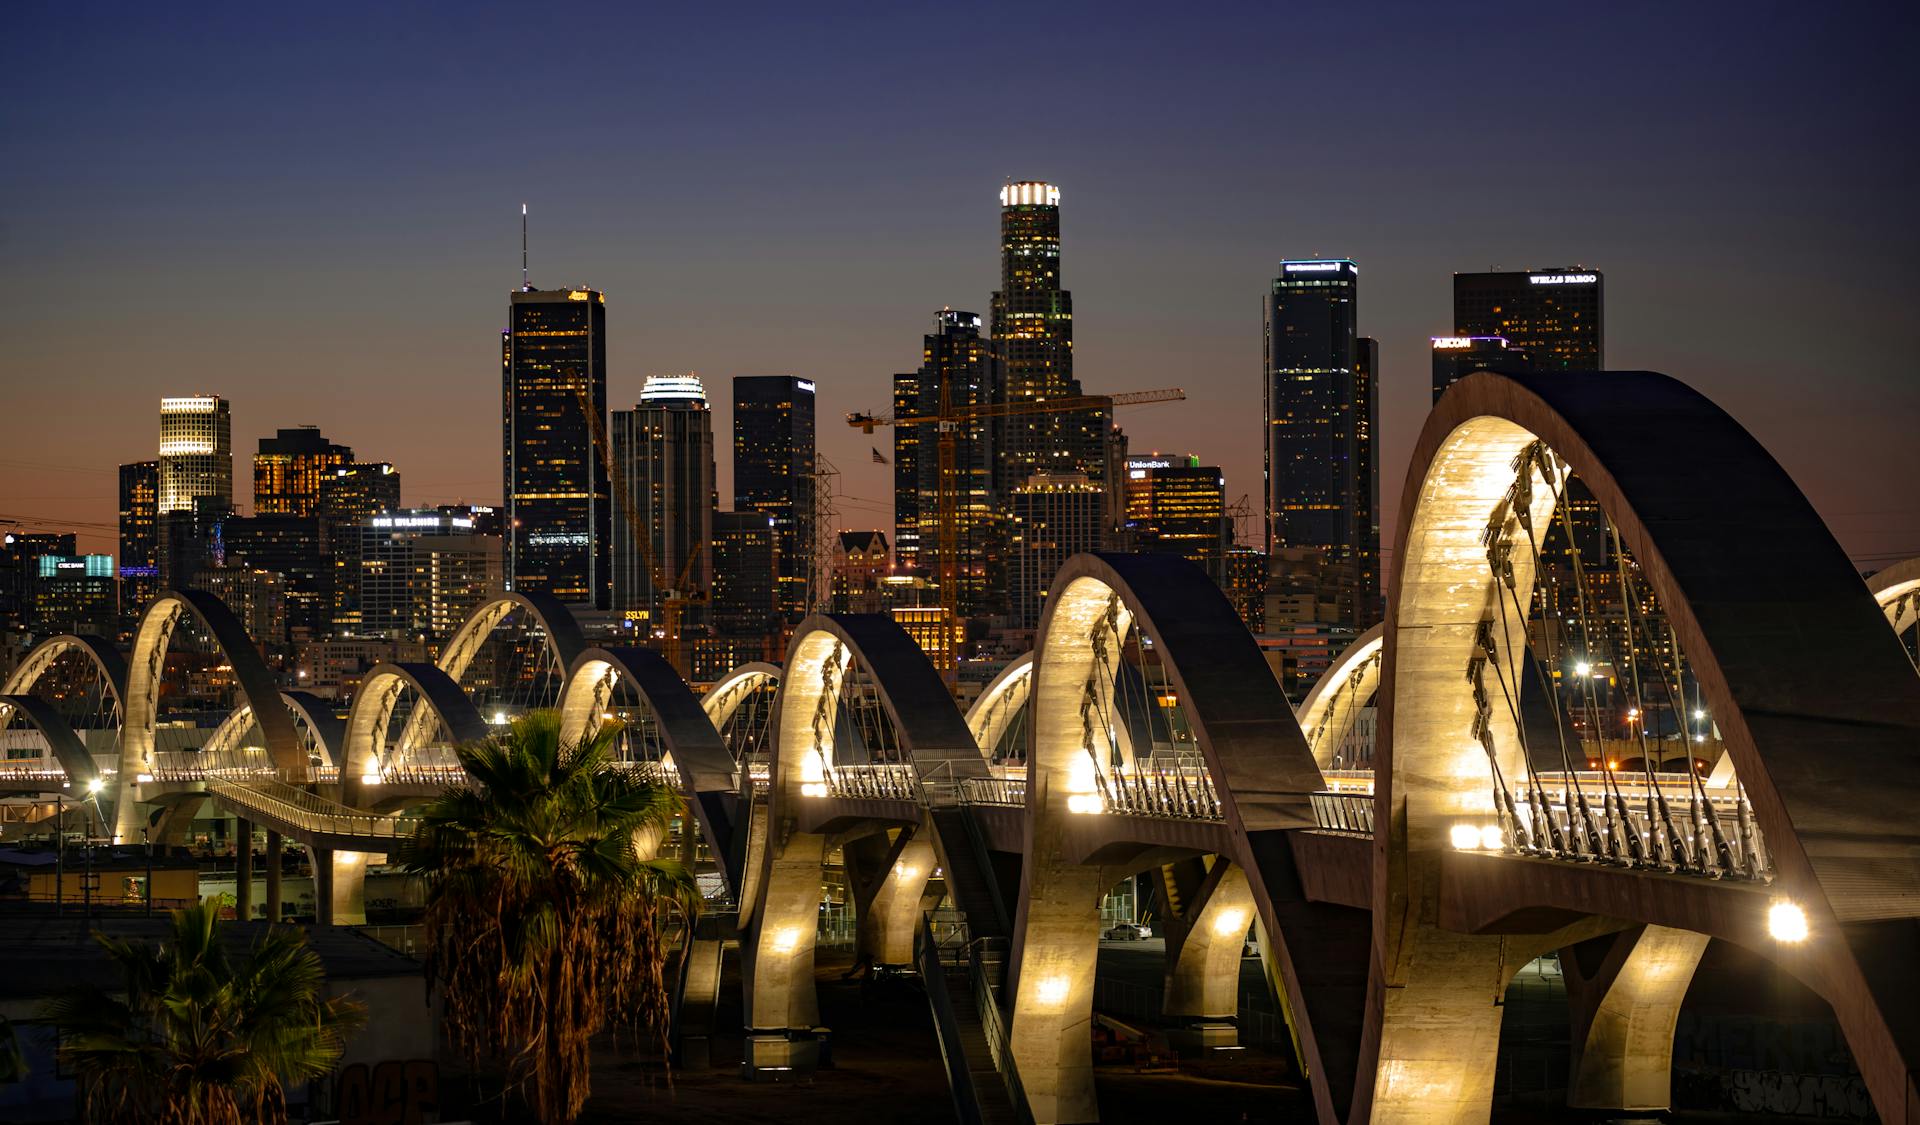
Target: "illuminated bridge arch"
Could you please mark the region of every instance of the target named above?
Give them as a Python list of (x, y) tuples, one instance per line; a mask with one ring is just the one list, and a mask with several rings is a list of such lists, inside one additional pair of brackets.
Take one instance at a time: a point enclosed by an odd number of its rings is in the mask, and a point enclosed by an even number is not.
[(1920, 556), (1887, 566), (1868, 577), (1867, 584), (1895, 632), (1902, 635), (1911, 630), (1920, 629)]
[[(281, 691), (279, 700), (294, 716), (297, 731), (304, 727), (320, 760), (308, 764), (337, 770), (344, 741), (345, 721), (336, 716), (328, 703), (311, 693), (302, 691)], [(245, 737), (255, 729), (252, 704), (243, 702), (228, 715), (199, 749), (197, 759), (204, 768), (221, 769), (271, 768), (267, 760), (248, 761), (243, 753)]]
[(1316, 762), (1323, 771), (1350, 764), (1336, 762), (1354, 729), (1363, 710), (1375, 697), (1381, 677), (1385, 630), (1384, 623), (1373, 627), (1356, 639), (1323, 674), (1296, 710), (1299, 724), (1313, 750)]
[(435, 664), (457, 683), (493, 632), (500, 627), (515, 609), (524, 610), (544, 631), (550, 656), (562, 672), (571, 668), (587, 646), (577, 620), (559, 599), (543, 592), (507, 592), (494, 595), (474, 611), (448, 641)]
[[(382, 663), (364, 675), (349, 712), (341, 742), (340, 778), (344, 804), (365, 808), (369, 796), (364, 779), (403, 762), (395, 762), (389, 736), (393, 713), (403, 693), (411, 689), (416, 701), (405, 723), (410, 734), (438, 720), (450, 741), (457, 745), (486, 739), (491, 732), (472, 701), (448, 673), (435, 665), (420, 663)], [(418, 749), (417, 741), (397, 749)]]
[(89, 635), (57, 635), (35, 646), (0, 686), (0, 695), (27, 695), (35, 683), (48, 672), (57, 660), (70, 653), (79, 653), (89, 660), (124, 716), (127, 679), (127, 662), (120, 652), (105, 638)]
[(755, 661), (734, 668), (712, 686), (701, 698), (701, 705), (716, 728), (722, 727), (752, 692), (768, 685), (778, 685), (782, 674), (781, 666), (772, 663)]
[(218, 597), (201, 590), (178, 589), (165, 592), (148, 606), (138, 626), (126, 673), (119, 777), (123, 780), (116, 818), (116, 839), (129, 840), (140, 830), (138, 804), (123, 782), (152, 773), (159, 698), (167, 651), (176, 628), (185, 617), (197, 619), (232, 668), (245, 702), (255, 710), (271, 765), (289, 779), (302, 782), (309, 778), (309, 766), (289, 710), (280, 704), (280, 691), (273, 675), (237, 617)]
[[(57, 708), (42, 698), (26, 694), (0, 695), (0, 728), (16, 714), (23, 718), (44, 736), (53, 755), (76, 793), (84, 791), (88, 783), (97, 776), (94, 761), (83, 740)], [(60, 788), (59, 781), (48, 778), (49, 788)]]
[[(1377, 770), (1373, 978), (1351, 1120), (1484, 1121), (1488, 1113), (1504, 988), (1515, 966), (1564, 941), (1590, 916), (1595, 877), (1609, 879), (1608, 913), (1649, 920), (1662, 896), (1714, 889), (1713, 905), (1694, 914), (1693, 927), (1755, 946), (1815, 988), (1832, 1006), (1884, 1121), (1911, 1121), (1920, 1029), (1910, 1018), (1914, 917), (1920, 914), (1920, 836), (1912, 811), (1920, 792), (1920, 682), (1845, 553), (1788, 476), (1746, 431), (1699, 393), (1659, 373), (1635, 372), (1508, 375), (1480, 372), (1456, 383), (1435, 406), (1417, 443), (1399, 516), (1401, 560), (1389, 600)], [(1490, 634), (1486, 620), (1501, 596), (1489, 565), (1488, 536), (1528, 527), (1516, 508), (1552, 502), (1556, 488), (1526, 461), (1539, 442), (1588, 488), (1640, 568), (1688, 657), (1771, 853), (1776, 879), (1769, 891), (1577, 864), (1452, 852), (1449, 828), (1493, 816), (1487, 753), (1477, 739), (1474, 685), (1463, 673)], [(1768, 903), (1781, 898), (1804, 908), (1810, 935), (1791, 947), (1766, 942)], [(1490, 719), (1508, 776), (1525, 776), (1512, 719), (1496, 711)], [(1534, 566), (1523, 550), (1511, 558), (1518, 604), (1529, 601)], [(1524, 621), (1491, 629), (1501, 651), (1523, 643)], [(1648, 419), (1685, 440), (1657, 440)]]
[(1020, 741), (1024, 758), (1024, 739), (1020, 739), (1022, 721), (1026, 715), (1033, 680), (1034, 652), (1028, 652), (1017, 658), (1000, 671), (967, 711), (966, 721), (976, 743), (985, 757), (992, 761), (1003, 741), (1013, 738)]
[[(878, 615), (815, 614), (797, 626), (789, 648), (777, 706), (767, 846), (756, 848), (759, 863), (750, 933), (745, 940), (744, 978), (749, 1029), (807, 1031), (819, 1022), (813, 972), (822, 865), (839, 825), (856, 813), (834, 819), (844, 804), (826, 790), (837, 720), (840, 684), (857, 671), (870, 677), (911, 777), (917, 781), (957, 782), (988, 775), (988, 769), (942, 679), (914, 640), (891, 618)], [(904, 824), (919, 824), (919, 785), (897, 803)], [(932, 863), (915, 864), (916, 887), (924, 888)], [(917, 888), (903, 888), (902, 899), (918, 899)]]
[(1359, 912), (1305, 902), (1285, 836), (1315, 824), (1310, 796), (1322, 788), (1321, 774), (1269, 667), (1229, 601), (1202, 570), (1178, 556), (1082, 554), (1068, 560), (1054, 580), (1038, 635), (1031, 700), (1027, 803), (1029, 849), (1023, 864), (1014, 961), (1012, 1051), (1036, 1121), (1095, 1120), (1090, 1037), (1099, 901), (1115, 876), (1141, 861), (1116, 859), (1118, 866), (1089, 863), (1075, 838), (1090, 823), (1119, 818), (1116, 812), (1081, 816), (1087, 789), (1083, 707), (1101, 652), (1135, 625), (1157, 652), (1219, 797), (1224, 824), (1214, 849), (1234, 866), (1235, 886), (1214, 888), (1221, 933), (1232, 931), (1233, 956), (1256, 909), (1299, 1027), (1307, 1070), (1322, 1088), (1327, 1070), (1351, 1072), (1353, 1061), (1316, 1049), (1315, 1029), (1360, 1006), (1351, 972), (1287, 954), (1311, 938), (1316, 950), (1348, 939), (1363, 958), (1366, 928)]

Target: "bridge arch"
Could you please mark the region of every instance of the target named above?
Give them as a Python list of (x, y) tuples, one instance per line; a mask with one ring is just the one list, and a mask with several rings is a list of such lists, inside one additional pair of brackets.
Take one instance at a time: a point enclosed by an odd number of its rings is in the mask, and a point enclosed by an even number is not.
[[(841, 679), (857, 666), (869, 674), (907, 762), (920, 781), (984, 777), (988, 769), (945, 685), (921, 649), (897, 622), (882, 615), (818, 614), (806, 618), (794, 631), (780, 685), (770, 789), (768, 842), (759, 852), (757, 888), (743, 966), (749, 1032), (806, 1034), (819, 1020), (813, 973), (821, 872), (834, 830), (817, 825), (813, 816), (818, 803), (832, 803), (819, 789), (830, 763)], [(917, 865), (905, 897), (917, 898), (931, 872), (931, 863)]]
[(1296, 710), (1297, 721), (1313, 749), (1316, 762), (1323, 771), (1336, 767), (1334, 759), (1356, 724), (1364, 707), (1376, 694), (1381, 677), (1385, 632), (1384, 623), (1374, 626), (1358, 637), (1321, 676)]
[(138, 627), (126, 671), (119, 778), (123, 779), (116, 810), (116, 840), (132, 839), (140, 827), (136, 800), (123, 781), (152, 773), (155, 731), (165, 659), (173, 634), (183, 618), (196, 618), (231, 665), (245, 701), (256, 710), (271, 765), (295, 781), (309, 778), (308, 764), (290, 713), (279, 704), (280, 692), (277, 683), (241, 622), (224, 603), (210, 592), (179, 588), (161, 594), (146, 610)]
[(0, 695), (0, 727), (17, 713), (41, 733), (76, 794), (84, 791), (88, 783), (97, 776), (94, 761), (83, 740), (57, 708), (42, 698), (27, 694)]
[(1897, 635), (1920, 626), (1920, 556), (1886, 566), (1867, 578), (1867, 584)]
[[(1502, 994), (1511, 971), (1533, 951), (1563, 942), (1531, 923), (1511, 935), (1445, 932), (1436, 924), (1449, 874), (1471, 867), (1448, 848), (1449, 827), (1494, 813), (1468, 667), (1497, 598), (1484, 537), (1500, 527), (1537, 535), (1513, 509), (1551, 500), (1554, 486), (1519, 469), (1539, 441), (1588, 487), (1650, 584), (1691, 663), (1764, 835), (1778, 876), (1771, 893), (1803, 907), (1811, 925), (1807, 940), (1769, 952), (1830, 1002), (1885, 1121), (1910, 1121), (1920, 1029), (1900, 1013), (1910, 997), (1913, 917), (1920, 912), (1920, 867), (1891, 859), (1920, 847), (1910, 808), (1920, 792), (1920, 683), (1846, 555), (1788, 476), (1749, 434), (1703, 395), (1650, 371), (1508, 376), (1482, 371), (1456, 383), (1436, 405), (1417, 442), (1399, 515), (1401, 560), (1389, 599), (1376, 782), (1373, 971), (1352, 1120), (1484, 1121), (1488, 1113)], [(1492, 716), (1502, 770), (1524, 771), (1511, 718)], [(1530, 559), (1514, 556), (1514, 587), (1524, 606), (1534, 579)], [(1501, 651), (1523, 643), (1524, 622), (1493, 627)], [(1766, 895), (1736, 921), (1760, 934)], [(1648, 440), (1648, 418), (1685, 441)], [(1536, 868), (1536, 861), (1512, 860), (1505, 871)]]
[[(1217, 791), (1227, 831), (1222, 856), (1242, 869), (1254, 905), (1295, 1015), (1318, 1102), (1325, 1103), (1326, 1072), (1351, 1071), (1352, 1061), (1318, 1050), (1313, 1030), (1343, 1007), (1357, 1007), (1358, 994), (1337, 981), (1332, 957), (1315, 964), (1290, 957), (1288, 949), (1307, 940), (1310, 931), (1364, 934), (1352, 918), (1335, 917), (1301, 898), (1284, 836), (1315, 825), (1310, 795), (1322, 788), (1322, 776), (1271, 671), (1225, 595), (1198, 567), (1178, 556), (1082, 554), (1068, 560), (1054, 580), (1038, 635), (1031, 700), (1027, 798), (1029, 848), (1023, 864), (1014, 960), (1012, 1050), (1036, 1121), (1095, 1120), (1090, 1034), (1099, 901), (1116, 869), (1084, 863), (1072, 836), (1100, 815), (1088, 815), (1083, 706), (1099, 654), (1136, 624), (1159, 654)], [(1353, 955), (1364, 957), (1362, 936)]]
[(388, 765), (388, 735), (393, 712), (402, 691), (412, 689), (418, 701), (407, 719), (407, 730), (413, 731), (423, 712), (438, 719), (455, 745), (486, 739), (491, 731), (470, 698), (447, 672), (432, 664), (406, 662), (379, 664), (364, 676), (352, 702), (341, 740), (340, 781), (344, 805), (364, 808), (369, 795), (366, 779)]
[(1036, 654), (1030, 651), (1018, 657), (997, 674), (967, 711), (966, 722), (983, 756), (991, 760), (996, 749), (1022, 715), (1030, 700)]
[(523, 609), (543, 629), (550, 655), (561, 670), (570, 669), (587, 646), (577, 620), (563, 602), (546, 592), (510, 592), (496, 593), (472, 613), (449, 640), (435, 663), (457, 684), (486, 641), (514, 610)]
[(64, 634), (48, 638), (36, 645), (0, 686), (0, 695), (25, 695), (60, 657), (70, 652), (77, 652), (85, 656), (93, 665), (124, 716), (127, 679), (127, 661), (109, 640), (98, 636)]
[(721, 728), (752, 692), (769, 684), (778, 685), (782, 675), (782, 668), (774, 663), (755, 661), (735, 667), (712, 686), (701, 698), (701, 704), (716, 729)]

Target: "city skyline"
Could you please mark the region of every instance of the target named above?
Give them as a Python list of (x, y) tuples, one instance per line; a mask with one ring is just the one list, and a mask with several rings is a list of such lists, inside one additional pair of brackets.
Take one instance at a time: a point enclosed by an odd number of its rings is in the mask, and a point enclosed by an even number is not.
[[(1290, 60), (1304, 74), (1347, 64), (1391, 82), (1297, 137), (1358, 180), (1312, 187), (1275, 179), (1285, 162), (1213, 143), (1250, 125), (1233, 79), (1202, 73), (1196, 32), (1181, 32), (1154, 50), (1166, 73), (1132, 93), (1107, 76), (1063, 104), (1060, 143), (994, 141), (958, 163), (946, 141), (914, 140), (904, 120), (944, 96), (880, 61), (844, 79), (806, 77), (791, 104), (712, 142), (696, 90), (644, 119), (644, 134), (700, 188), (652, 186), (626, 158), (576, 158), (468, 175), (482, 137), (535, 129), (524, 115), (483, 126), (451, 100), (477, 88), (462, 70), (407, 112), (405, 126), (445, 129), (445, 151), (432, 160), (401, 144), (402, 125), (373, 121), (363, 169), (380, 188), (252, 173), (221, 185), (227, 165), (156, 158), (122, 178), (119, 159), (149, 153), (128, 129), (155, 127), (129, 100), (144, 66), (128, 50), (150, 27), (98, 28), (35, 15), (63, 46), (132, 73), (120, 92), (65, 89), (34, 59), (17, 60), (20, 162), (6, 180), (12, 265), (37, 280), (3, 316), (14, 350), (4, 374), (20, 405), (54, 420), (18, 436), (0, 467), (1, 514), (34, 529), (76, 520), (83, 550), (111, 549), (116, 465), (150, 457), (152, 408), (159, 397), (213, 392), (233, 401), (236, 446), (305, 423), (407, 472), (407, 503), (499, 502), (491, 334), (501, 328), (499, 295), (519, 282), (517, 205), (531, 202), (533, 284), (588, 284), (608, 293), (609, 401), (633, 401), (647, 374), (694, 370), (709, 380), (788, 371), (819, 383), (822, 453), (842, 470), (842, 526), (891, 528), (891, 471), (867, 461), (869, 439), (836, 424), (845, 411), (883, 409), (929, 309), (982, 307), (994, 285), (995, 194), (1006, 179), (1040, 178), (1063, 187), (1063, 235), (1074, 257), (1076, 376), (1094, 393), (1181, 384), (1189, 402), (1120, 412), (1135, 448), (1204, 448), (1225, 472), (1230, 499), (1259, 493), (1257, 292), (1283, 257), (1352, 256), (1367, 274), (1369, 334), (1382, 340), (1382, 466), (1400, 465), (1429, 401), (1430, 338), (1448, 333), (1452, 272), (1581, 263), (1607, 272), (1609, 365), (1666, 371), (1711, 393), (1773, 449), (1856, 556), (1888, 557), (1920, 547), (1920, 516), (1881, 499), (1878, 482), (1920, 472), (1912, 429), (1920, 392), (1901, 370), (1916, 346), (1904, 232), (1885, 237), (1914, 159), (1901, 151), (1840, 181), (1817, 172), (1878, 135), (1897, 135), (1898, 95), (1855, 53), (1853, 86), (1818, 83), (1790, 98), (1758, 75), (1821, 44), (1879, 45), (1857, 27), (1806, 13), (1799, 38), (1714, 27), (1724, 58), (1675, 67), (1699, 13), (1651, 40), (1635, 19), (1564, 44), (1567, 74), (1634, 44), (1648, 89), (1617, 82), (1561, 85), (1583, 137), (1556, 137), (1548, 110), (1500, 101), (1503, 124), (1538, 150), (1526, 168), (1502, 174), (1441, 126), (1496, 105), (1451, 84), (1461, 33), (1416, 19), (1382, 36), (1379, 56)], [(346, 30), (316, 25), (286, 79), (224, 53), (209, 73), (155, 93), (153, 111), (219, 108), (218, 129), (247, 129), (270, 109), (305, 123), (261, 153), (290, 174), (307, 166), (300, 150), (368, 104), (341, 79), (314, 76), (308, 54), (330, 44), (363, 61), (395, 48), (339, 43)], [(868, 128), (774, 179), (740, 162), (769, 130), (829, 108)], [(1431, 95), (1395, 122), (1387, 155), (1351, 160), (1377, 98)], [(1074, 76), (1113, 44), (1094, 26), (1065, 21), (1042, 29)], [(1707, 118), (1744, 103), (1712, 151), (1697, 151), (1685, 120), (1649, 121), (1647, 107), (1664, 98)], [(848, 85), (877, 70), (906, 89), (898, 107), (847, 103)], [(602, 124), (652, 88), (606, 77)], [(1752, 324), (1796, 278), (1828, 277), (1793, 293), (1793, 315)], [(892, 160), (902, 171), (879, 192), (847, 190), (861, 173)], [(1814, 396), (1796, 378), (1808, 354), (1832, 368)], [(1139, 144), (1123, 149), (1105, 118), (1132, 113)], [(1491, 17), (1471, 24), (1489, 53), (1509, 34)], [(1383, 517), (1395, 513), (1403, 483), (1391, 470), (1381, 480)], [(1180, 109), (1217, 116), (1184, 139), (1173, 119)], [(84, 414), (52, 405), (77, 385), (95, 394)], [(429, 91), (426, 78), (386, 78), (381, 94)], [(223, 97), (241, 79), (263, 91), (258, 107)], [(891, 43), (906, 29), (879, 20), (864, 42)], [(224, 33), (270, 47), (283, 27)], [(1334, 35), (1337, 18), (1313, 15), (1302, 30)], [(1599, 141), (1620, 160), (1576, 160)], [(1788, 141), (1800, 158), (1759, 160)], [(696, 35), (689, 63), (718, 46)], [(726, 106), (763, 88), (748, 78)], [(1155, 107), (1181, 81), (1193, 90)]]

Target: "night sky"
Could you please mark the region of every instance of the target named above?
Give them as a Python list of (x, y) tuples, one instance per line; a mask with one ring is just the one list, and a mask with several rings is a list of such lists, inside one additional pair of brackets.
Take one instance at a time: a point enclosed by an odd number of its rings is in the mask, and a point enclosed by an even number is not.
[[(1063, 188), (1064, 279), (1075, 295), (1077, 374), (1091, 392), (1184, 386), (1190, 401), (1121, 412), (1136, 451), (1199, 452), (1260, 510), (1261, 296), (1282, 257), (1351, 256), (1361, 265), (1360, 328), (1383, 342), (1383, 512), (1393, 513), (1429, 394), (1428, 337), (1449, 331), (1451, 271), (1583, 264), (1606, 272), (1609, 366), (1663, 370), (1703, 388), (1767, 443), (1866, 567), (1920, 550), (1920, 242), (1914, 208), (1920, 171), (1911, 5), (1009, 5), (330, 5), (296, 16), (274, 5), (10, 4), (0, 35), (0, 381), (5, 388), (0, 515), (29, 525), (114, 522), (115, 465), (153, 456), (162, 394), (218, 393), (233, 400), (236, 494), (250, 501), (250, 453), (276, 427), (307, 423), (402, 472), (408, 504), (499, 499), (499, 330), (519, 274), (519, 205), (531, 204), (534, 285), (592, 284), (609, 294), (611, 405), (631, 406), (647, 373), (699, 372), (725, 436), (732, 376), (790, 372), (819, 381), (822, 452), (842, 469), (841, 523), (891, 529), (891, 477), (840, 415), (887, 406), (891, 373), (917, 366), (921, 337), (942, 305), (985, 313), (997, 276), (997, 188), (1008, 178), (1050, 180)], [(85, 549), (113, 550), (111, 532), (81, 527)], [(1648, 440), (1685, 441), (1648, 418)]]

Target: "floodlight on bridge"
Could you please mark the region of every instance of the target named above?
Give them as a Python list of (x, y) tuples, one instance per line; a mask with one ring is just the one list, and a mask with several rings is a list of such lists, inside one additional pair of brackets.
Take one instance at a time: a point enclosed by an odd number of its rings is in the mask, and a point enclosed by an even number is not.
[(1806, 940), (1809, 935), (1809, 922), (1804, 909), (1791, 900), (1776, 900), (1770, 907), (1768, 913), (1768, 932), (1773, 939), (1785, 943), (1796, 943)]
[(1251, 921), (1246, 910), (1239, 908), (1229, 908), (1221, 911), (1214, 921), (1213, 928), (1215, 935), (1224, 938), (1245, 934)]
[(93, 777), (87, 783), (86, 788), (89, 795), (98, 795), (104, 788), (104, 780), (98, 777)]

